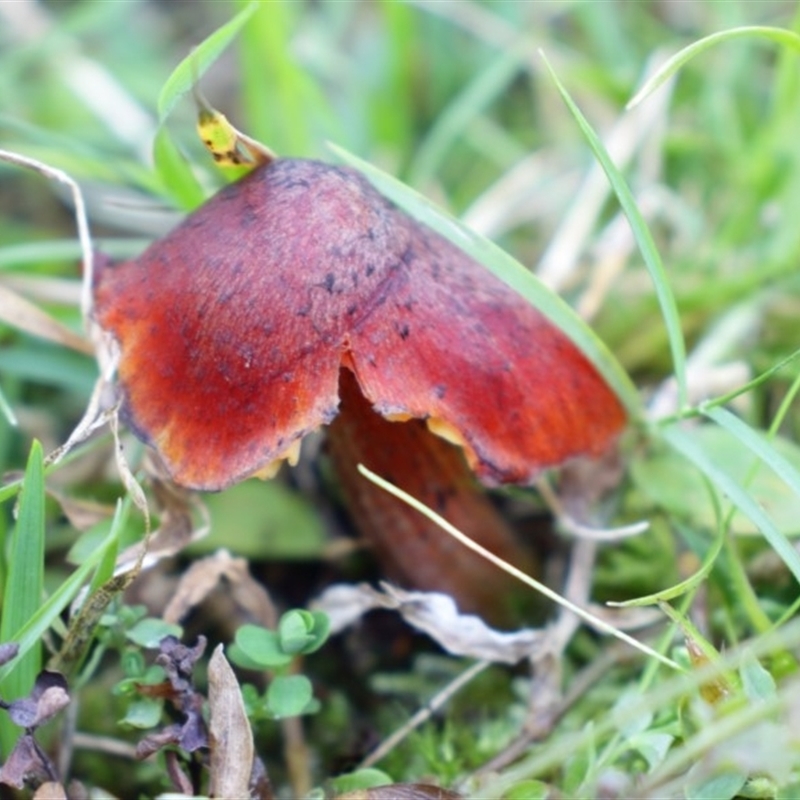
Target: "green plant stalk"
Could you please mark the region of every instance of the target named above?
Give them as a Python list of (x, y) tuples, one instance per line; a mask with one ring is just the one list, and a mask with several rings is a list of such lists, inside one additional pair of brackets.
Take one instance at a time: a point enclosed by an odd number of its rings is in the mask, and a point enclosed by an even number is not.
[[(43, 452), (40, 442), (33, 441), (23, 483), (18, 519), (11, 536), (0, 626), (0, 638), (3, 642), (18, 641), (19, 632), (30, 620), (41, 606), (44, 578), (45, 500)], [(8, 671), (0, 682), (0, 697), (7, 702), (29, 694), (42, 663), (41, 647), (31, 647), (28, 652), (21, 653), (8, 664)], [(0, 718), (0, 745), (6, 758), (19, 737), (20, 732), (5, 713)]]

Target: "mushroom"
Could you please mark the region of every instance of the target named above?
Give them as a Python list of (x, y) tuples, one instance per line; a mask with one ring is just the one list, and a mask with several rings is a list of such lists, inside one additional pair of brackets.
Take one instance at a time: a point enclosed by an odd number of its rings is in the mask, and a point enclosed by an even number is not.
[[(270, 477), (284, 460), (296, 464), (303, 436), (329, 425), (330, 449), (358, 527), (394, 575), (418, 588), (450, 591), (465, 609), (480, 610), (497, 603), (498, 570), (468, 551), (459, 549), (419, 514), (385, 495), (354, 470), (360, 461), (444, 514), (484, 546), (518, 563), (528, 557), (477, 484), (529, 483), (542, 470), (577, 456), (603, 454), (624, 425), (626, 415), (617, 397), (572, 341), (516, 292), (444, 238), (399, 210), (355, 171), (314, 161), (277, 159), (223, 189), (135, 260), (100, 267), (95, 283), (95, 315), (120, 346), (118, 376), (122, 416), (136, 435), (155, 449), (176, 483), (199, 490), (220, 490), (253, 475)], [(438, 557), (426, 556), (426, 545), (440, 550)]]

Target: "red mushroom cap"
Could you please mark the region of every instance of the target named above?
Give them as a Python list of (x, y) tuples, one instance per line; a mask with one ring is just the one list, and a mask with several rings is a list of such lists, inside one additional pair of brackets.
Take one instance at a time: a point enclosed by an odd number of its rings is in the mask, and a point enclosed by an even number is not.
[(624, 425), (625, 414), (618, 399), (576, 345), (521, 296), (448, 241), (403, 213), (354, 171), (313, 161), (276, 160), (224, 189), (137, 259), (101, 268), (96, 281), (96, 316), (102, 327), (112, 333), (121, 347), (119, 374), (124, 417), (141, 438), (155, 447), (177, 483), (205, 490), (221, 489), (295, 454), (300, 438), (336, 417), (340, 369), (349, 367), (374, 410), (391, 419), (425, 418), (433, 431), (462, 445), (471, 468), (487, 483), (528, 482), (540, 471), (574, 456), (600, 454)]

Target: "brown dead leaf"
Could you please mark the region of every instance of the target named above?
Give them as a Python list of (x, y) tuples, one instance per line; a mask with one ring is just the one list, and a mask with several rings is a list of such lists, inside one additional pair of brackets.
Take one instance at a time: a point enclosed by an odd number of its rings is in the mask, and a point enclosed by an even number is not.
[(209, 795), (216, 798), (246, 798), (250, 796), (249, 788), (255, 752), (252, 733), (236, 677), (223, 653), (223, 646), (218, 644), (209, 662), (208, 673), (210, 772)]
[(396, 610), (411, 626), (423, 631), (452, 654), (472, 657), (497, 663), (516, 663), (525, 657), (535, 657), (547, 644), (548, 638), (545, 630), (525, 629), (513, 632), (504, 632), (491, 628), (478, 616), (459, 613), (453, 599), (447, 595), (434, 592), (407, 591), (382, 581), (380, 592), (367, 584), (352, 585), (340, 584), (331, 586), (311, 604), (313, 608), (325, 612), (330, 618), (332, 634), (338, 632), (352, 624), (370, 609)]
[[(136, 567), (141, 558), (141, 569), (151, 568), (162, 560), (174, 556), (190, 544), (206, 536), (209, 530), (208, 514), (205, 507), (197, 496), (172, 484), (154, 481), (153, 490), (161, 510), (161, 524), (148, 538), (128, 548), (118, 556), (115, 574), (123, 573)], [(200, 519), (199, 524), (195, 524), (194, 515), (195, 511)]]
[(228, 583), (231, 597), (238, 606), (247, 612), (255, 622), (269, 628), (275, 627), (277, 623), (277, 612), (266, 590), (251, 577), (247, 561), (242, 558), (234, 558), (227, 550), (220, 550), (215, 553), (194, 563), (185, 573), (180, 580), (173, 596), (163, 613), (163, 618), (166, 622), (177, 623), (193, 608), (202, 602), (224, 581)]
[(72, 527), (79, 531), (85, 531), (97, 524), (112, 518), (115, 510), (114, 506), (88, 499), (71, 497), (63, 492), (48, 487), (48, 494), (55, 499)]
[(53, 782), (45, 782), (36, 791), (33, 796), (33, 800), (67, 800), (67, 795), (65, 790), (61, 783)]

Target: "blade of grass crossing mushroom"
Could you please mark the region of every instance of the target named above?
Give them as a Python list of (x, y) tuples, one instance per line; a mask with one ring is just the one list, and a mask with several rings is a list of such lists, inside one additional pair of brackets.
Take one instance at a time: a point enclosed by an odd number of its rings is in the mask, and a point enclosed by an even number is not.
[(671, 57), (655, 74), (651, 76), (628, 103), (626, 108), (630, 109), (639, 104), (693, 58), (718, 44), (741, 38), (766, 39), (800, 53), (800, 36), (789, 30), (766, 26), (743, 26), (711, 34), (687, 46)]
[(597, 630), (610, 635), (627, 643), (641, 652), (680, 672), (681, 668), (677, 663), (576, 605), (476, 543), (435, 512), (408, 494), (360, 464), (357, 468), (367, 479), (385, 491), (401, 500), (431, 520), (463, 545), (477, 553), (504, 571), (559, 605), (567, 609)]
[(594, 333), (561, 298), (542, 284), (530, 271), (490, 240), (475, 233), (434, 205), (424, 197), (398, 180), (336, 145), (328, 142), (328, 147), (343, 161), (363, 173), (379, 191), (413, 217), (442, 235), (514, 289), (553, 322), (561, 331), (567, 335), (593, 364), (618, 395), (632, 416), (639, 415), (640, 405), (638, 392), (621, 366)]
[(800, 556), (786, 537), (776, 526), (759, 505), (740, 484), (714, 463), (690, 435), (673, 425), (662, 430), (662, 436), (666, 442), (690, 461), (719, 489), (729, 498), (733, 505), (754, 523), (781, 558), (795, 578), (800, 583)]
[[(4, 642), (15, 641), (14, 634), (29, 621), (41, 605), (44, 577), (45, 501), (43, 451), (40, 442), (33, 441), (23, 482), (18, 518), (11, 535), (3, 597), (3, 611), (0, 623), (0, 640)], [(20, 651), (10, 665), (13, 669), (0, 682), (0, 697), (8, 701), (24, 696), (31, 690), (42, 663), (41, 648), (32, 648), (24, 654)], [(9, 754), (20, 732), (5, 714), (0, 717), (0, 739), (5, 757)]]
[(686, 350), (679, 316), (674, 296), (668, 282), (666, 273), (651, 233), (623, 176), (614, 164), (596, 132), (592, 128), (570, 96), (542, 52), (547, 68), (563, 100), (585, 137), (595, 157), (603, 169), (623, 211), (627, 217), (641, 254), (652, 279), (667, 331), (678, 390), (680, 409), (688, 407), (688, 393), (686, 373)]

